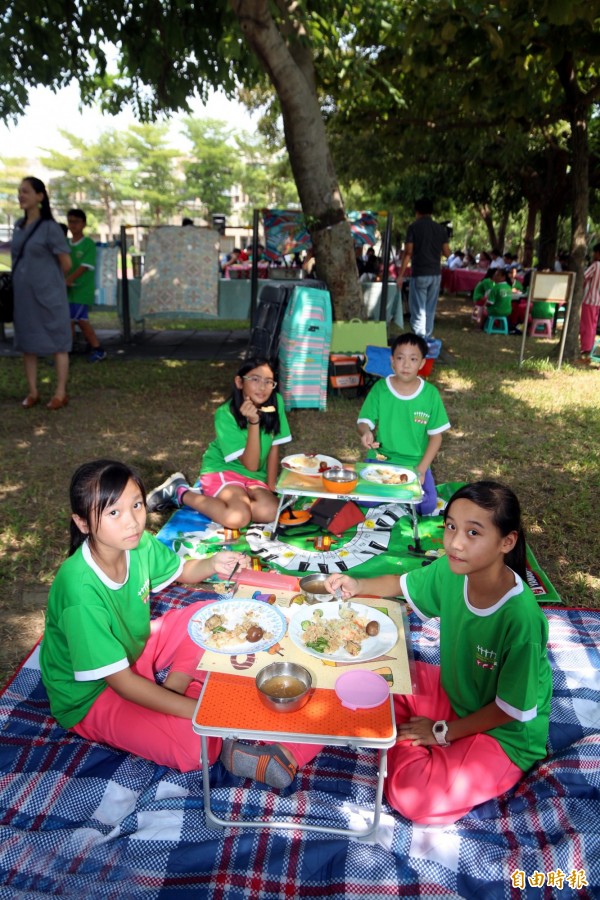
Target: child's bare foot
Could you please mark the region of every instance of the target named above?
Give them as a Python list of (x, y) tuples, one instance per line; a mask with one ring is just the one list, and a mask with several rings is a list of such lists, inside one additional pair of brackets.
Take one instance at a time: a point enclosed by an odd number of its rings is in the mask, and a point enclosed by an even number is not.
[(167, 676), (164, 682), (163, 686), (168, 689), (179, 694), (184, 695), (192, 679), (189, 675), (181, 672), (172, 671)]

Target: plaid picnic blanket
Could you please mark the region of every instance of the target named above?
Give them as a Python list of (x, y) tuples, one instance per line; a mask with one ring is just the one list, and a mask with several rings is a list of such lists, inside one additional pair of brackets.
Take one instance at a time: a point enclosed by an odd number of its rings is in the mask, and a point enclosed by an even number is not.
[[(432, 828), (411, 825), (386, 806), (378, 834), (365, 842), (327, 834), (280, 830), (206, 829), (200, 773), (182, 774), (64, 732), (51, 718), (34, 650), (0, 698), (0, 900), (31, 900), (51, 896), (90, 898), (256, 900), (403, 898), (590, 898), (600, 896), (600, 619), (598, 611), (546, 608), (550, 629), (550, 656), (555, 678), (549, 756), (523, 779), (516, 789), (475, 809), (453, 826)], [(218, 762), (211, 770), (212, 800), (216, 814), (232, 810), (242, 816), (309, 815), (332, 827), (366, 819), (374, 801), (376, 751), (327, 747), (298, 775), (292, 788), (280, 794), (229, 776)], [(438, 631), (435, 623), (422, 624), (411, 614), (411, 629), (416, 658), (438, 662)], [(192, 601), (195, 593), (175, 586), (154, 599), (154, 615)]]

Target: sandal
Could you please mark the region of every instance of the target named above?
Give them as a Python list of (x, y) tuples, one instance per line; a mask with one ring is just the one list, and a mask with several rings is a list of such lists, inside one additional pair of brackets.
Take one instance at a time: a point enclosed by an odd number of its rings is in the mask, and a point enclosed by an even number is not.
[(51, 399), (47, 405), (47, 409), (52, 410), (58, 410), (64, 407), (68, 404), (69, 400), (68, 395), (63, 396), (65, 397), (60, 398), (55, 396)]
[(40, 402), (40, 394), (31, 395), (33, 394), (29, 394), (22, 402), (22, 407), (26, 409), (31, 408), (36, 405)]
[(274, 744), (270, 745), (256, 746), (229, 739), (224, 740), (220, 759), (227, 771), (236, 776), (250, 778), (263, 782), (272, 787), (279, 788), (285, 788), (292, 784), (297, 770), (296, 766), (290, 762), (279, 746)]

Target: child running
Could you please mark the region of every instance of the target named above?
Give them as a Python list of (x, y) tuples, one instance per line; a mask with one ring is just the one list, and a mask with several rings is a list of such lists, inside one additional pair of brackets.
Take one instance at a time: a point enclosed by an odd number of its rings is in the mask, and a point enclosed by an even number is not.
[(391, 363), (393, 374), (377, 382), (371, 389), (359, 413), (357, 424), (362, 446), (368, 451), (367, 461), (385, 460), (394, 465), (407, 466), (416, 470), (423, 489), (423, 500), (415, 507), (418, 514), (429, 515), (437, 506), (437, 492), (430, 466), (441, 448), (443, 432), (451, 427), (440, 395), (436, 387), (424, 380), (418, 374), (424, 364), (428, 349), (426, 339), (411, 333), (406, 333), (397, 337), (391, 348)]
[(279, 469), (279, 445), (290, 442), (291, 436), (281, 396), (277, 393), (273, 367), (267, 360), (255, 358), (246, 361), (235, 376), (231, 398), (216, 410), (214, 419), (216, 436), (205, 452), (201, 463), (200, 487), (191, 487), (184, 474), (177, 471), (148, 495), (148, 510), (152, 512), (180, 506), (190, 507), (229, 529), (243, 528), (251, 522), (266, 523), (273, 521), (277, 513), (278, 503), (274, 490)]
[(358, 580), (348, 575), (331, 575), (327, 582), (328, 591), (342, 590), (343, 596), (367, 595), (392, 596), (401, 592), (422, 621), (435, 616), (440, 618), (440, 667), (420, 662), (416, 664), (419, 693), (411, 696), (393, 695), (399, 742), (388, 754), (388, 775), (384, 788), (389, 803), (405, 817), (421, 824), (452, 824), (476, 806), (509, 790), (546, 752), (552, 684), (551, 671), (547, 656), (548, 622), (525, 581), (526, 547), (518, 499), (508, 487), (488, 480), (465, 485), (454, 493), (445, 510), (444, 556), (430, 565), (397, 577), (392, 575)]
[[(145, 490), (138, 474), (121, 462), (99, 459), (80, 466), (71, 480), (70, 495), (72, 512), (70, 557), (62, 564), (50, 590), (40, 661), (42, 678), (49, 697), (52, 714), (62, 726), (89, 740), (101, 742), (187, 773), (200, 767), (200, 738), (190, 726), (204, 674), (196, 669), (203, 652), (187, 635), (188, 620), (204, 603), (194, 603), (150, 621), (149, 595), (176, 581), (193, 584), (215, 574), (227, 578), (236, 564), (247, 561), (242, 554), (224, 550), (209, 559), (184, 561), (146, 530)], [(298, 762), (307, 762), (319, 748), (273, 745), (257, 747), (229, 741), (223, 748), (223, 763), (234, 774), (253, 778), (258, 770), (262, 781), (276, 787), (287, 787), (294, 777)], [(216, 762), (222, 749), (221, 739), (207, 738), (210, 763)], [(155, 674), (171, 667), (162, 686), (155, 679)]]

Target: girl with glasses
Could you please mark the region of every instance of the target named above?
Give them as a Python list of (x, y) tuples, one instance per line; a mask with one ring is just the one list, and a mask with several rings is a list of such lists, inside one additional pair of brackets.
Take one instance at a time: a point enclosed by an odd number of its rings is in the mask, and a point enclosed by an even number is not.
[(251, 522), (266, 523), (273, 521), (276, 515), (278, 503), (274, 490), (279, 469), (279, 445), (291, 442), (291, 436), (281, 397), (276, 391), (277, 384), (273, 367), (266, 359), (254, 358), (244, 362), (236, 374), (230, 399), (215, 411), (215, 438), (204, 453), (201, 466), (199, 486), (192, 487), (181, 472), (175, 473), (148, 495), (148, 511), (162, 511), (171, 507), (190, 507), (229, 529), (241, 529)]

